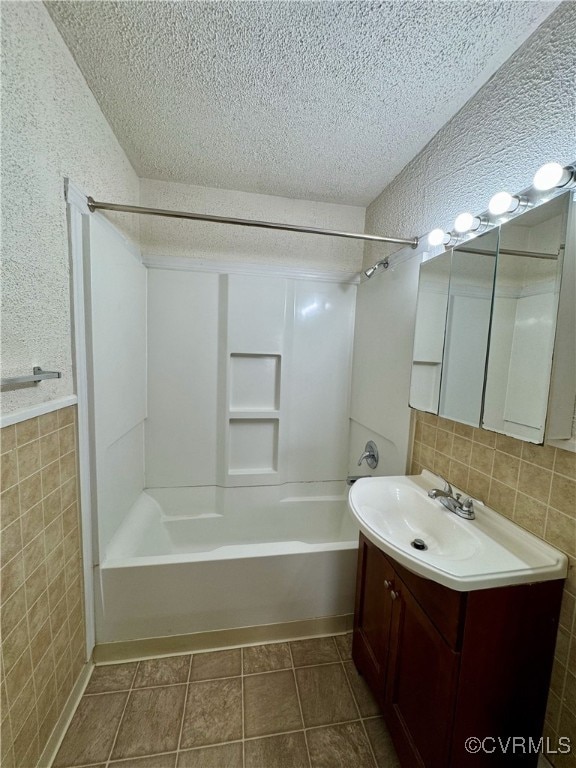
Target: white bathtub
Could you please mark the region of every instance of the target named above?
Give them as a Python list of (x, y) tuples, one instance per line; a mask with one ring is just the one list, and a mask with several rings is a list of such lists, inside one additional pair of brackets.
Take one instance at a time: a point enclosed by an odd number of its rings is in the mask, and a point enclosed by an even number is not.
[(358, 530), (348, 510), (344, 483), (300, 483), (283, 485), (224, 489), (215, 487), (149, 489), (143, 492), (112, 539), (96, 580), (97, 643), (176, 635), (344, 615), (353, 611)]

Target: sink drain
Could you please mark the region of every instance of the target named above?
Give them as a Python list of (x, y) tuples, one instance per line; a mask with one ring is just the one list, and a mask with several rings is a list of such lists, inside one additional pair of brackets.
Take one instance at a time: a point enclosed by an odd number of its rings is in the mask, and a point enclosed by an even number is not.
[(421, 551), (423, 550), (427, 550), (427, 546), (425, 542), (421, 539), (420, 538), (416, 538), (411, 542), (411, 546), (416, 549)]

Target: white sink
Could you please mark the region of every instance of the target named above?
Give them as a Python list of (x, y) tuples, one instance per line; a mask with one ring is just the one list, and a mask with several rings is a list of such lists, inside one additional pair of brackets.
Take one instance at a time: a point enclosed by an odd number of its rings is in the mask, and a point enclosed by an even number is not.
[[(398, 562), (413, 572), (458, 591), (466, 591), (566, 578), (567, 556), (479, 502), (474, 502), (476, 520), (463, 520), (427, 495), (429, 488), (442, 488), (442, 482), (432, 473), (424, 471), (419, 476), (374, 477), (359, 479), (350, 489), (349, 506), (360, 528), (367, 538)], [(423, 550), (415, 549), (411, 543), (416, 539), (422, 540), (427, 548)]]

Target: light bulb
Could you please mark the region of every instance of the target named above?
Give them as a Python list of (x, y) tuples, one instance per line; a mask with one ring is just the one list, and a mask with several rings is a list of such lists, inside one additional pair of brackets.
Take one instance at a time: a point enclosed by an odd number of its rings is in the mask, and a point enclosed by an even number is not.
[(534, 176), (533, 181), (534, 188), (539, 191), (547, 191), (557, 187), (565, 186), (572, 179), (572, 173), (556, 162), (551, 162), (540, 167)]
[(488, 209), (491, 214), (497, 216), (512, 212), (516, 210), (520, 203), (520, 198), (516, 196), (513, 196), (507, 192), (503, 191), (496, 194), (490, 199)]
[(479, 219), (468, 212), (466, 212), (459, 215), (456, 219), (454, 223), (454, 228), (459, 234), (465, 233), (473, 229), (477, 229), (480, 223)]
[(428, 242), (430, 246), (439, 246), (447, 241), (447, 235), (444, 230), (438, 228), (431, 231), (428, 236)]

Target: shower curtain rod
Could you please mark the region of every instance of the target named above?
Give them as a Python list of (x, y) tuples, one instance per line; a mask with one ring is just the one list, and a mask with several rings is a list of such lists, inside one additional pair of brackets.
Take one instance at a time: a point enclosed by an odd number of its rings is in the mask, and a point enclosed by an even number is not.
[(415, 249), (418, 245), (418, 238), (397, 238), (366, 234), (341, 231), (256, 220), (218, 216), (196, 213), (117, 204), (94, 200), (92, 197), (87, 197), (87, 203), (90, 211), (102, 210), (185, 219), (252, 227), (330, 236), (379, 242), (409, 245)]
[[(559, 253), (536, 252), (516, 249), (504, 248), (498, 248), (498, 254), (536, 258), (540, 259), (557, 260)], [(454, 250), (464, 253), (487, 255), (495, 257), (496, 253), (493, 251), (461, 247), (456, 246)], [(559, 251), (563, 249), (566, 245), (560, 244)]]

